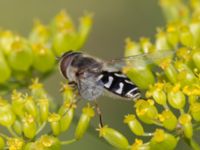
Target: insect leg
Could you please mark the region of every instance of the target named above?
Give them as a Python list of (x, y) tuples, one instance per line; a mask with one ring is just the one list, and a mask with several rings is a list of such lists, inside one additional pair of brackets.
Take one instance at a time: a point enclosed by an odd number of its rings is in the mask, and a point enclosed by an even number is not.
[(96, 101), (95, 100), (95, 105), (96, 111), (99, 117), (100, 126), (103, 127), (104, 125), (103, 124), (102, 117), (102, 113), (100, 108)]
[(61, 117), (64, 117), (67, 112), (68, 112), (71, 107), (73, 107), (73, 105), (77, 105), (79, 101), (80, 103), (81, 99), (80, 98), (78, 99), (74, 102), (71, 103), (69, 107), (69, 108), (66, 109), (64, 113), (63, 113)]

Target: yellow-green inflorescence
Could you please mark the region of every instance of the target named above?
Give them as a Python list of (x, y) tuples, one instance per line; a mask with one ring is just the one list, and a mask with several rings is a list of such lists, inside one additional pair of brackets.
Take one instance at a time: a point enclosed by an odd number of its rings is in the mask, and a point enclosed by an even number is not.
[[(200, 130), (200, 22), (200, 0), (191, 0), (187, 3), (182, 0), (160, 0), (160, 5), (168, 22), (165, 27), (158, 28), (155, 38), (153, 42), (148, 38), (144, 37), (137, 42), (129, 38), (126, 39), (125, 54), (126, 57), (140, 54), (150, 53), (144, 57), (135, 57), (134, 61), (127, 61), (127, 65), (122, 70), (143, 92), (142, 98), (134, 102), (133, 107), (134, 111), (121, 118), (130, 130), (131, 139), (126, 138), (126, 136), (118, 130), (106, 125), (101, 124), (98, 129), (100, 137), (104, 138), (110, 145), (118, 149), (143, 150), (171, 150), (176, 149), (178, 143), (182, 138), (193, 150), (199, 150), (200, 146), (195, 138), (196, 131)], [(71, 124), (74, 119), (78, 101), (77, 96), (77, 91), (67, 84), (63, 84), (62, 90), (63, 105), (56, 107), (52, 107), (52, 100), (42, 84), (37, 78), (33, 80), (27, 91), (21, 90), (22, 87), (27, 87), (31, 77), (45, 78), (53, 71), (56, 64), (55, 56), (59, 56), (67, 50), (72, 49), (78, 50), (84, 43), (88, 35), (92, 22), (90, 13), (81, 18), (79, 28), (76, 30), (70, 17), (66, 12), (62, 11), (51, 21), (50, 25), (43, 25), (40, 21), (36, 21), (32, 30), (27, 39), (17, 34), (7, 30), (1, 30), (0, 35), (0, 72), (4, 72), (0, 77), (0, 85), (2, 93), (12, 91), (10, 98), (7, 96), (0, 98), (0, 125), (9, 131), (9, 136), (1, 130), (0, 135), (0, 149), (21, 150), (41, 149), (48, 150), (50, 149), (55, 150), (61, 149), (61, 145), (73, 143), (82, 138), (90, 126), (90, 122), (95, 114), (95, 109), (91, 104), (87, 104), (83, 109), (75, 129), (72, 139), (63, 141), (58, 138), (62, 133), (67, 134)], [(147, 127), (152, 126), (151, 131)]]
[[(196, 0), (189, 1), (189, 5), (180, 0), (160, 0), (160, 4), (167, 19), (167, 26), (158, 29), (154, 43), (148, 38), (141, 38), (139, 42), (131, 40), (130, 38), (126, 39), (125, 54), (126, 57), (145, 53), (151, 53), (144, 57), (135, 57), (133, 61), (127, 60), (127, 66), (123, 67), (123, 72), (127, 74), (139, 87), (140, 89), (144, 89), (145, 93), (143, 97), (135, 102), (134, 106), (135, 114), (129, 114), (125, 116), (124, 120), (131, 132), (135, 134), (138, 138), (131, 144), (126, 143), (125, 137), (113, 129), (106, 126), (99, 129), (101, 137), (103, 137), (112, 145), (120, 149), (143, 150), (145, 149), (160, 150), (164, 149), (169, 150), (175, 149), (180, 139), (184, 139), (193, 149), (200, 149), (199, 142), (199, 138), (197, 143), (194, 139), (195, 131), (200, 129), (200, 97), (200, 46), (200, 8), (200, 1)], [(151, 133), (147, 133), (144, 124), (148, 124), (155, 128)], [(141, 140), (145, 137), (151, 140)], [(118, 139), (121, 144), (115, 144)], [(160, 55), (161, 52), (164, 55)]]
[[(14, 89), (11, 95), (11, 98), (6, 99), (0, 98), (0, 125), (9, 131), (9, 135), (3, 132), (0, 132), (0, 149), (7, 147), (11, 150), (20, 150), (27, 149), (25, 150), (36, 149), (53, 149), (57, 150), (60, 149), (62, 144), (69, 144), (78, 140), (82, 138), (87, 130), (89, 126), (91, 120), (95, 114), (94, 108), (89, 104), (83, 107), (81, 115), (76, 128), (74, 132), (74, 138), (62, 142), (59, 138), (60, 134), (64, 133), (66, 134), (72, 123), (74, 116), (76, 105), (75, 93), (73, 93), (73, 89), (68, 87), (68, 85), (63, 85), (63, 89), (62, 93), (63, 97), (63, 104), (57, 109), (52, 109), (50, 98), (48, 94), (45, 90), (42, 83), (39, 82), (36, 78), (29, 87), (30, 87), (26, 93), (15, 90)], [(49, 132), (41, 134), (40, 133), (47, 129)], [(50, 129), (47, 127), (50, 126)]]
[(92, 25), (92, 16), (90, 13), (86, 13), (83, 17), (80, 18), (79, 24), (77, 30), (74, 24), (68, 13), (63, 10), (54, 17), (51, 22), (47, 25), (42, 24), (39, 20), (36, 20), (32, 29), (27, 38), (18, 34), (6, 29), (1, 29), (0, 34), (0, 72), (4, 72), (0, 74), (0, 81), (1, 89), (6, 91), (11, 88), (16, 87), (19, 82), (21, 83), (20, 87), (25, 86), (30, 83), (30, 78), (37, 77), (43, 78), (50, 74), (54, 70), (57, 65), (56, 61), (56, 57), (60, 56), (65, 52), (71, 50), (79, 50), (85, 42), (89, 33), (90, 29)]

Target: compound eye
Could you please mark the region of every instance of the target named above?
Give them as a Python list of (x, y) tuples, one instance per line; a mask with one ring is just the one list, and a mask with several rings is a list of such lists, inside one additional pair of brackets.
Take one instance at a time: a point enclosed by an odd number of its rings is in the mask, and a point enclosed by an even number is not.
[(69, 66), (70, 68), (70, 66), (72, 59), (71, 57), (63, 57), (60, 61), (60, 70), (63, 76), (67, 79), (68, 78), (67, 75), (67, 70)]

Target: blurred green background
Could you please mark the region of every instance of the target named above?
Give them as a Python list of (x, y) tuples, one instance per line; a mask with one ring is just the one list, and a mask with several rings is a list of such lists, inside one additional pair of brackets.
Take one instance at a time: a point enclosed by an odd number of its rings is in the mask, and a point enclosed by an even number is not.
[[(78, 18), (83, 15), (84, 11), (94, 12), (94, 24), (89, 37), (85, 45), (82, 49), (88, 53), (104, 59), (110, 59), (123, 56), (124, 42), (125, 38), (130, 37), (136, 40), (140, 37), (144, 36), (153, 38), (157, 27), (164, 26), (165, 22), (157, 0), (82, 0), (0, 0), (0, 26), (7, 29), (14, 31), (24, 36), (27, 36), (32, 27), (33, 19), (40, 19), (44, 24), (49, 22), (60, 10), (65, 9), (72, 17), (76, 24), (78, 24)], [(131, 144), (134, 140), (134, 136), (123, 122), (123, 116), (133, 112), (133, 105), (129, 102), (103, 96), (98, 101), (103, 113), (103, 121), (111, 127), (120, 131), (128, 137)], [(98, 119), (97, 117), (92, 121), (92, 126), (82, 140), (73, 144), (63, 147), (63, 149), (78, 150), (78, 149), (93, 150), (111, 150), (113, 148), (107, 144), (102, 139), (98, 138), (98, 132), (94, 130), (98, 127)], [(57, 69), (57, 73), (56, 73), (45, 81), (45, 86), (53, 98), (54, 96), (55, 103), (61, 103), (61, 97), (59, 92), (60, 82), (64, 80)], [(73, 137), (73, 130), (76, 124), (76, 119), (69, 132), (61, 136), (62, 139), (69, 139)], [(86, 102), (82, 102), (78, 107), (76, 115), (78, 119), (81, 109), (81, 108)], [(189, 149), (186, 145), (182, 144), (177, 149)]]

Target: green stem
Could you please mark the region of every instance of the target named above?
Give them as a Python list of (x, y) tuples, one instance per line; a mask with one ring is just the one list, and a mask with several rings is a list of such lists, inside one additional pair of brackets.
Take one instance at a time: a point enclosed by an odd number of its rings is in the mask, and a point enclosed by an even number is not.
[(37, 131), (36, 134), (37, 135), (42, 131), (46, 124), (46, 122), (44, 122)]
[(77, 141), (76, 139), (70, 139), (72, 140), (62, 141), (61, 142), (62, 145), (67, 145), (73, 143)]
[(9, 137), (6, 135), (2, 133), (0, 133), (0, 137), (1, 135), (4, 139), (8, 139)]
[(148, 136), (146, 137), (153, 136), (153, 133), (145, 133), (141, 136)]
[(181, 115), (185, 114), (184, 109), (180, 109), (180, 115)]
[(193, 139), (187, 139), (185, 138), (186, 143), (194, 150), (200, 150), (200, 145)]
[(9, 127), (7, 128), (10, 133), (13, 137), (18, 137), (16, 133), (15, 133), (11, 127)]

